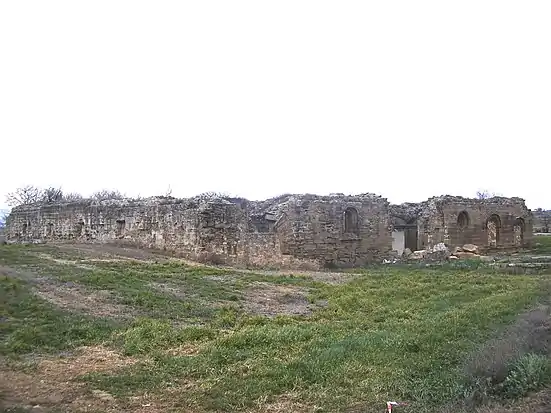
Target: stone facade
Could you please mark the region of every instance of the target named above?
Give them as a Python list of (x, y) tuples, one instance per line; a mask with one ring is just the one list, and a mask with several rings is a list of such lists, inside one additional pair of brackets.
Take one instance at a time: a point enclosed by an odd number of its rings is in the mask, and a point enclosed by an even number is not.
[(390, 205), (387, 200), (374, 194), (317, 196), (318, 195), (286, 195), (259, 202), (239, 198), (199, 197), (184, 199), (158, 197), (139, 200), (111, 200), (103, 201), (85, 200), (67, 203), (43, 203), (16, 207), (10, 215), (7, 224), (7, 242), (111, 242), (119, 240), (136, 246), (174, 251), (192, 259), (215, 257), (218, 261), (233, 265), (272, 267), (290, 267), (317, 268), (324, 266), (357, 266), (372, 262), (378, 262), (407, 247), (413, 250), (427, 248), (440, 242), (451, 246), (474, 243), (486, 248), (503, 248), (527, 246), (532, 238), (532, 217), (521, 198), (496, 198), (477, 200), (449, 196), (433, 198), (419, 204)]
[[(406, 246), (413, 250), (429, 249), (439, 243), (443, 243), (450, 248), (467, 244), (474, 244), (479, 246), (482, 251), (490, 251), (500, 249), (511, 249), (529, 246), (532, 240), (532, 213), (526, 206), (523, 199), (515, 198), (495, 197), (481, 200), (450, 196), (441, 196), (432, 198), (420, 204), (405, 204), (391, 207), (392, 222), (395, 228), (406, 228), (415, 233), (412, 244)], [(407, 226), (402, 225), (404, 221), (409, 222)], [(411, 248), (413, 243), (415, 248)]]

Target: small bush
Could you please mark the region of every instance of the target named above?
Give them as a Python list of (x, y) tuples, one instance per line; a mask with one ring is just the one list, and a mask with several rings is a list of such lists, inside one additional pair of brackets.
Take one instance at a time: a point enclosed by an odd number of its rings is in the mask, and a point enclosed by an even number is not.
[(549, 359), (545, 356), (531, 353), (523, 356), (515, 362), (505, 380), (500, 387), (502, 394), (507, 398), (516, 399), (525, 396), (530, 392), (541, 389), (549, 380), (551, 371), (550, 368)]
[(522, 314), (515, 323), (506, 329), (503, 334), (489, 341), (469, 358), (465, 366), (465, 373), (467, 377), (478, 378), (490, 378), (493, 384), (502, 383), (508, 375), (511, 364), (525, 355), (530, 353), (543, 354), (551, 352), (551, 327), (549, 323), (550, 315), (550, 308), (546, 306), (541, 307)]

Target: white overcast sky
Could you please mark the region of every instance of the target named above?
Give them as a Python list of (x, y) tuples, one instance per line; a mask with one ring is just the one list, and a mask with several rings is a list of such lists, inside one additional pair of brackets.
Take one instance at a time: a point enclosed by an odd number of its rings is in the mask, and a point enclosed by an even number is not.
[(116, 188), (130, 195), (159, 195), (171, 187), (174, 196), (186, 197), (210, 190), (258, 200), (284, 193), (378, 192), (392, 202), (419, 201), (438, 194), (474, 196), (478, 189), (526, 198), (529, 207), (551, 207), (551, 192), (548, 187), (551, 147), (551, 0), (538, 1), (281, 1), (136, 1), (5, 1), (0, 2), (0, 209), (6, 193), (22, 185), (55, 186), (87, 195), (100, 188)]

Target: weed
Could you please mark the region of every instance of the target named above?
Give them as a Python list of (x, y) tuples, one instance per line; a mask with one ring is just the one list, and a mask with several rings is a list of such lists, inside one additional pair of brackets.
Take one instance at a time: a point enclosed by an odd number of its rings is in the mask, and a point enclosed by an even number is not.
[(524, 355), (515, 362), (510, 369), (509, 373), (500, 387), (501, 392), (508, 398), (516, 399), (527, 395), (529, 392), (541, 389), (549, 380), (551, 371), (548, 357), (541, 355), (530, 353)]

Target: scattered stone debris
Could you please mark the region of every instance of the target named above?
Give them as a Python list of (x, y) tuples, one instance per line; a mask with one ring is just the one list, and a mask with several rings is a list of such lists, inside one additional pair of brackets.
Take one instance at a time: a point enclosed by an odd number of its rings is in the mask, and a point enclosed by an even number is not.
[(461, 247), (454, 247), (452, 251), (443, 243), (439, 243), (430, 249), (419, 250), (411, 252), (408, 248), (403, 252), (403, 258), (409, 261), (443, 261), (448, 260), (450, 261), (464, 259), (477, 259), (483, 261), (490, 262), (494, 262), (494, 257), (486, 256), (479, 254), (479, 246), (472, 244), (466, 244)]

